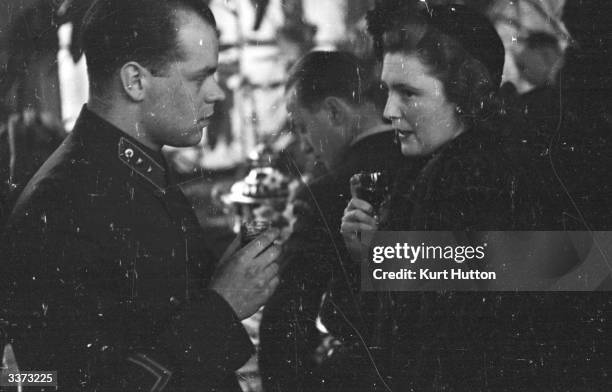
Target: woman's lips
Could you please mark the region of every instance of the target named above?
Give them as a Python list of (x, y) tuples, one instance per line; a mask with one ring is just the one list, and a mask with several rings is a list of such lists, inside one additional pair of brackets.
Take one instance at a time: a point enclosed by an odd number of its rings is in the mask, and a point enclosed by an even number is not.
[(396, 129), (396, 131), (397, 135), (401, 138), (407, 138), (412, 135), (414, 135), (414, 131), (410, 129), (411, 130), (405, 129)]

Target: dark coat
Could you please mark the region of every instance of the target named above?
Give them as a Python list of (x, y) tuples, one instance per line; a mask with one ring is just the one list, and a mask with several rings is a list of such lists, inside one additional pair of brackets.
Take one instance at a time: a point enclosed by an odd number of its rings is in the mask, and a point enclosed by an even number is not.
[(519, 126), (515, 126), (510, 139), (514, 143), (509, 143), (512, 155), (525, 157), (521, 164), (528, 167), (540, 195), (547, 197), (547, 205), (552, 206), (558, 214), (552, 219), (540, 221), (543, 229), (586, 230), (609, 230), (612, 220), (612, 173), (609, 169), (612, 165), (612, 127), (611, 112), (609, 108), (603, 108), (611, 101), (600, 97), (597, 103), (597, 91), (589, 90), (585, 92), (570, 87), (560, 86), (539, 88), (521, 96), (510, 95), (506, 98), (509, 108), (519, 115), (512, 116), (523, 123)]
[[(352, 287), (358, 283), (358, 267), (351, 264), (339, 229), (343, 213), (351, 197), (349, 180), (352, 175), (361, 171), (386, 171), (392, 178), (413, 166), (401, 155), (399, 146), (394, 143), (394, 133), (389, 131), (364, 138), (351, 147), (341, 165), (311, 183), (298, 194), (293, 210), (297, 218), (292, 235), (285, 245), (282, 258), (286, 266), (282, 276), (282, 283), (265, 307), (260, 331), (261, 347), (259, 361), (266, 391), (313, 391), (319, 378), (317, 366), (313, 359), (315, 350), (320, 342), (320, 334), (315, 324), (322, 298), (332, 281), (338, 280)], [(340, 332), (330, 325), (332, 335), (340, 336)], [(346, 329), (346, 323), (336, 323), (339, 328)], [(351, 311), (351, 318), (357, 314)]]
[[(352, 372), (361, 380), (349, 388), (337, 384), (326, 390), (387, 390), (381, 379), (393, 390), (438, 391), (513, 391), (537, 389), (604, 391), (610, 384), (610, 375), (606, 368), (610, 358), (610, 337), (612, 298), (608, 292), (584, 293), (404, 292), (381, 293), (377, 295), (372, 317), (363, 329), (364, 340), (369, 343), (369, 353), (357, 344), (338, 351), (337, 363), (356, 363), (359, 369)], [(391, 205), (393, 213), (389, 228), (395, 230), (530, 230), (564, 228), (556, 226), (563, 211), (557, 210), (559, 200), (542, 191), (541, 173), (529, 166), (529, 155), (510, 156), (511, 152), (522, 154), (531, 150), (508, 149), (508, 136), (478, 127), (462, 135), (435, 153), (414, 182), (399, 185)], [(353, 358), (376, 358), (376, 368), (365, 360), (360, 363)], [(323, 308), (334, 308), (335, 304), (324, 303)]]
[(166, 166), (160, 154), (149, 150), (84, 107), (73, 132), (43, 166), (28, 185), (17, 203), (6, 230), (2, 260), (0, 319), (8, 323), (6, 330), (21, 370), (57, 370), (61, 390), (131, 391), (144, 390), (200, 391), (239, 390), (233, 371), (245, 363), (253, 351), (249, 337), (231, 308), (218, 294), (205, 288), (214, 268), (214, 263), (203, 245), (205, 241), (191, 208), (178, 186), (167, 186)]
[[(268, 331), (268, 341), (277, 340), (275, 361), (266, 365), (279, 373), (267, 373), (272, 390), (321, 391), (433, 391), (517, 391), (539, 389), (603, 391), (609, 383), (610, 335), (612, 299), (608, 292), (590, 293), (498, 293), (476, 292), (439, 293), (431, 292), (360, 292), (358, 273), (348, 260), (342, 239), (324, 242), (324, 233), (317, 238), (311, 234), (316, 246), (303, 240), (294, 247), (295, 258), (285, 274), (285, 291), (276, 295), (284, 301), (266, 307), (267, 316), (284, 308), (285, 322), (274, 325), (264, 316), (264, 324), (277, 334)], [(464, 134), (437, 152), (417, 176), (399, 175), (386, 229), (395, 230), (535, 230), (559, 223), (559, 212), (550, 193), (542, 194), (541, 174), (528, 165), (530, 150), (509, 148), (507, 136), (480, 127)], [(312, 362), (312, 352), (319, 336), (313, 322), (318, 315), (331, 334), (342, 342), (320, 366)], [(330, 181), (319, 187), (312, 185), (314, 196), (334, 188)], [(324, 217), (334, 215), (322, 209)], [(321, 292), (326, 293), (321, 305)]]
[(403, 176), (397, 180), (390, 203), (389, 221), (382, 223), (388, 230), (418, 230), (425, 231), (448, 230), (476, 231), (495, 230), (552, 230), (557, 228), (551, 226), (561, 212), (557, 205), (552, 203), (552, 196), (545, 193), (540, 173), (529, 165), (531, 150), (513, 146), (521, 143), (511, 137), (511, 133), (481, 125), (465, 132), (441, 148), (432, 155), (414, 181)]

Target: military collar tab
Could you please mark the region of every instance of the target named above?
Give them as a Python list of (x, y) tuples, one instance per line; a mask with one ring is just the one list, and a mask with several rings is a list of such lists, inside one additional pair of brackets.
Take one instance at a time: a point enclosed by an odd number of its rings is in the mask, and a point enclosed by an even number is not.
[(160, 191), (164, 191), (166, 187), (166, 171), (164, 167), (160, 165), (157, 161), (136, 144), (124, 137), (120, 137), (118, 144), (118, 157), (121, 162), (134, 172), (153, 185)]

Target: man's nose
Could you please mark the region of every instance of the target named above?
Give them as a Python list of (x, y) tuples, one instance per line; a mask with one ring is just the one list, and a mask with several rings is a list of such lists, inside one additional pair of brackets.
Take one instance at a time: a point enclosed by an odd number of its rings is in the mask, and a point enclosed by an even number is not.
[(300, 133), (299, 136), (300, 143), (301, 149), (303, 152), (309, 154), (314, 152), (313, 144), (311, 138), (305, 133)]
[(218, 83), (217, 81), (213, 81), (209, 91), (207, 95), (206, 96), (206, 101), (212, 103), (224, 100), (226, 97), (225, 93)]

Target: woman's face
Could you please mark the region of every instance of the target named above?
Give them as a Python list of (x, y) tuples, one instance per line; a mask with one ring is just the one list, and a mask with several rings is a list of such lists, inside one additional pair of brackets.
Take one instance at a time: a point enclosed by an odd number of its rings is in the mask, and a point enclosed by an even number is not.
[(438, 79), (430, 75), (429, 69), (416, 54), (394, 53), (387, 53), (384, 58), (382, 73), (382, 80), (387, 86), (389, 94), (384, 113), (384, 117), (392, 121), (393, 126), (398, 133), (403, 155), (412, 157), (427, 156), (460, 134), (463, 130), (463, 126), (457, 115), (456, 105), (448, 100), (442, 82)]

